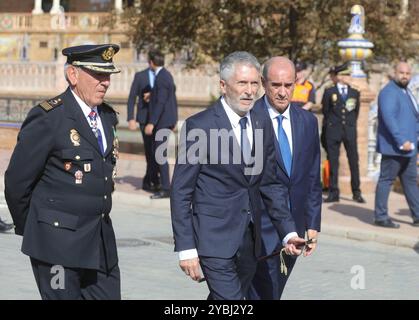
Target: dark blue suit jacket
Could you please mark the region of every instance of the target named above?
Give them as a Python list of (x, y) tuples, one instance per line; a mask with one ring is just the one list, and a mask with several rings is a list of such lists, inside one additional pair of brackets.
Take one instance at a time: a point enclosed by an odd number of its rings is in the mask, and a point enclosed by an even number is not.
[[(320, 231), (322, 193), (320, 179), (320, 146), (317, 120), (312, 113), (296, 106), (290, 106), (290, 112), (293, 146), (293, 153), (291, 177), (289, 177), (283, 163), (276, 137), (272, 126), (272, 122), (266, 105), (263, 97), (256, 102), (254, 107), (255, 111), (262, 112), (268, 121), (273, 133), (272, 140), (274, 143), (276, 151), (276, 170), (280, 177), (282, 184), (286, 186), (290, 202), (290, 207), (293, 218), (296, 224), (298, 235), (303, 238), (306, 229), (312, 229)], [(279, 240), (271, 221), (265, 212), (262, 217), (262, 237), (268, 254), (272, 252), (278, 244)]]
[[(244, 164), (232, 164), (232, 156), (234, 148), (240, 148), (232, 130), (231, 124), (219, 99), (213, 106), (187, 119), (183, 128), (187, 135), (192, 134), (194, 129), (200, 129), (197, 135), (201, 133), (201, 137), (208, 147), (200, 152), (200, 163), (189, 161), (181, 162), (186, 151), (192, 152), (195, 141), (181, 141), (180, 150), (174, 171), (171, 192), (171, 209), (172, 221), (175, 243), (175, 251), (179, 251), (196, 248), (200, 256), (224, 258), (231, 258), (238, 250), (250, 220), (249, 208), (253, 218), (255, 234), (255, 254), (260, 256), (261, 248), (261, 211), (262, 197), (276, 229), (282, 239), (290, 232), (296, 231), (294, 222), (289, 212), (287, 204), (287, 188), (280, 180), (276, 169), (275, 149), (272, 140), (272, 129), (263, 113), (254, 110), (250, 112), (254, 132), (263, 132), (263, 143), (256, 146), (256, 152), (260, 155), (262, 168), (261, 172), (248, 178), (244, 174)], [(220, 139), (218, 139), (218, 147), (211, 151), (209, 138), (215, 134), (209, 131), (214, 130), (224, 129), (232, 132), (228, 151), (221, 153)], [(217, 158), (218, 164), (211, 164), (211, 157)], [(221, 157), (227, 157), (228, 163), (221, 162)], [(214, 151), (218, 151), (216, 156)]]
[(149, 79), (149, 68), (136, 73), (130, 90), (127, 107), (127, 121), (134, 119), (134, 109), (136, 98), (138, 97), (136, 117), (137, 122), (141, 124), (147, 124), (149, 119), (149, 103), (145, 102), (143, 98), (144, 93), (149, 92), (152, 90)]
[(419, 115), (409, 97), (394, 81), (390, 81), (379, 93), (378, 102), (378, 118), (377, 141), (377, 152), (385, 155), (411, 157), (415, 155), (417, 151), (416, 148), (409, 152), (403, 151), (399, 149), (405, 141), (410, 141), (416, 144), (419, 131)]
[(177, 104), (175, 92), (176, 89), (172, 75), (163, 67), (157, 74), (153, 88), (151, 92), (151, 97), (149, 111), (149, 121), (147, 122), (154, 125), (156, 129), (167, 128), (171, 128), (175, 126), (177, 122)]

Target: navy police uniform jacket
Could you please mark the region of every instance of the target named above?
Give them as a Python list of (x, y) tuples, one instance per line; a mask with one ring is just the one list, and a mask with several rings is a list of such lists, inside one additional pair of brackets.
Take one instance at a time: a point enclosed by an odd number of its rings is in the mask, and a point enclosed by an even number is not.
[[(109, 214), (111, 210), (111, 194), (113, 190), (113, 175), (117, 154), (115, 148), (115, 127), (117, 123), (116, 113), (111, 107), (104, 103), (97, 108), (103, 126), (108, 148), (103, 156), (96, 138), (85, 116), (70, 90), (68, 88), (64, 93), (31, 109), (21, 128), (16, 146), (5, 174), (5, 197), (15, 225), (15, 233), (23, 236), (22, 253), (45, 262), (74, 268), (101, 269), (105, 264), (110, 269), (118, 262), (115, 237)], [(76, 183), (76, 172), (82, 173), (81, 183)]]
[(335, 140), (342, 140), (344, 137), (348, 139), (356, 139), (356, 126), (360, 105), (360, 92), (348, 86), (348, 92), (346, 100), (343, 99), (336, 85), (326, 89), (323, 96), (322, 103), (322, 112), (323, 112), (326, 129), (326, 137)]

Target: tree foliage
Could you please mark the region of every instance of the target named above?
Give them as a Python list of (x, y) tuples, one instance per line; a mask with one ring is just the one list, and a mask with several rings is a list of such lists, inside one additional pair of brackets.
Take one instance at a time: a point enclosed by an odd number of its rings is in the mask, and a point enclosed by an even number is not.
[(167, 53), (182, 53), (189, 64), (194, 66), (211, 61), (217, 61), (231, 52), (238, 50), (245, 50), (251, 52), (262, 61), (273, 55), (285, 55), (292, 59), (304, 60), (316, 66), (330, 65), (339, 61), (337, 42), (348, 36), (347, 30), (350, 22), (350, 8), (356, 3), (364, 6), (366, 15), (365, 38), (373, 42), (375, 46), (373, 61), (388, 62), (401, 57), (409, 58), (417, 56), (417, 45), (413, 41), (414, 37), (419, 31), (413, 14), (401, 18), (401, 0), (363, 0), (354, 1), (344, 0), (170, 0), (139, 0), (135, 7), (126, 11), (124, 18), (130, 27), (130, 35), (138, 49), (143, 50), (155, 47)]

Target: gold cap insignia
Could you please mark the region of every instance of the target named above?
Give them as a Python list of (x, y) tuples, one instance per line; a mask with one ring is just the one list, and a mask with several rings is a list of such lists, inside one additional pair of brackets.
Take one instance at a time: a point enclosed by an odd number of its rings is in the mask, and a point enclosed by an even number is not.
[(115, 51), (113, 47), (110, 47), (106, 49), (102, 54), (102, 58), (106, 61), (108, 61), (112, 59), (115, 53)]

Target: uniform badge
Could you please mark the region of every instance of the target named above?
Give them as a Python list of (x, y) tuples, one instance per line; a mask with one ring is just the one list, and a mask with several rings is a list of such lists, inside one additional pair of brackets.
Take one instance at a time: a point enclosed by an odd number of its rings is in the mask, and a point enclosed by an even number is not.
[(75, 183), (78, 184), (82, 184), (83, 172), (79, 170), (77, 170), (74, 175), (75, 177)]
[(74, 146), (80, 146), (80, 136), (76, 129), (71, 129), (70, 132), (70, 139)]
[(332, 94), (332, 101), (335, 102), (338, 100), (337, 94)]
[(115, 51), (113, 47), (110, 47), (106, 49), (102, 54), (102, 58), (106, 61), (108, 61), (112, 59), (115, 53)]
[(85, 163), (84, 166), (84, 172), (90, 172), (91, 170), (91, 164), (89, 163)]
[(65, 162), (64, 164), (64, 168), (67, 172), (68, 171), (71, 169), (72, 163), (70, 162)]
[(349, 98), (346, 102), (345, 107), (348, 112), (349, 112), (355, 109), (356, 105), (356, 99), (352, 98)]

